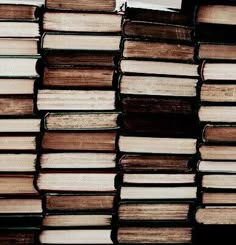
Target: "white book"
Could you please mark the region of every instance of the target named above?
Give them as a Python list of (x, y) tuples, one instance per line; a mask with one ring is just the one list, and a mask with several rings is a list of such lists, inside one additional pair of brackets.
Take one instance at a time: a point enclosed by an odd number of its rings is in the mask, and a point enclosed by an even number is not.
[(40, 119), (0, 119), (0, 132), (40, 132)]
[(45, 0), (0, 0), (0, 4), (15, 4), (30, 5), (37, 6), (41, 6), (45, 4)]

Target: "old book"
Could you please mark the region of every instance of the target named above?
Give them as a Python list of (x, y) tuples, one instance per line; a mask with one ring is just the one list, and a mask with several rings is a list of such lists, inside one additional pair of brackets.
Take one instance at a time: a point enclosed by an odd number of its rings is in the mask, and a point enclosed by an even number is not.
[(232, 146), (216, 145), (201, 145), (199, 149), (201, 156), (202, 159), (205, 160), (236, 160), (236, 146)]
[(236, 85), (234, 84), (206, 84), (204, 83), (201, 88), (201, 92), (200, 97), (201, 97), (201, 101), (206, 102), (236, 102), (236, 96), (234, 91), (236, 90)]
[(209, 204), (220, 204), (224, 205), (231, 204), (235, 205), (236, 203), (236, 194), (234, 193), (219, 192), (215, 193), (209, 192), (203, 192), (202, 199), (202, 203), (206, 205)]
[(154, 59), (175, 60), (186, 61), (190, 62), (193, 61), (194, 55), (194, 46), (190, 45), (182, 44), (174, 44), (162, 42), (147, 41), (137, 40), (125, 39), (123, 43), (123, 57), (126, 58), (135, 58)]
[(110, 68), (80, 67), (47, 67), (44, 71), (44, 75), (43, 84), (46, 86), (60, 87), (67, 88), (65, 87), (86, 88), (112, 88), (113, 84), (113, 79), (114, 69)]
[(111, 169), (116, 167), (116, 155), (112, 153), (43, 153), (41, 156), (40, 160), (41, 168), (44, 169)]
[(112, 214), (105, 214), (107, 215), (101, 214), (49, 214), (44, 217), (43, 222), (43, 226), (46, 227), (54, 227), (52, 228), (61, 227), (100, 227), (98, 226), (106, 227), (111, 225)]
[(118, 230), (118, 239), (119, 243), (124, 244), (128, 243), (139, 244), (143, 243), (148, 244), (148, 243), (157, 244), (173, 244), (171, 243), (180, 244), (187, 244), (191, 243), (192, 239), (192, 228), (184, 227), (119, 227)]
[(32, 154), (26, 153), (28, 154), (22, 153), (18, 154), (14, 153), (3, 153), (1, 154), (0, 155), (0, 171), (3, 172), (35, 172), (36, 169), (35, 168), (37, 155), (36, 154)]
[(121, 32), (121, 24), (122, 16), (117, 14), (101, 13), (79, 13), (57, 12), (50, 12), (46, 11), (44, 15), (43, 23), (43, 27), (45, 31), (56, 31), (79, 32), (96, 32), (105, 33), (111, 32), (109, 33)]
[(97, 51), (111, 51), (116, 52), (120, 50), (120, 45), (121, 37), (117, 35), (83, 35), (67, 34), (50, 32), (46, 32), (43, 37), (42, 40), (42, 48), (48, 50), (64, 50)]
[(108, 113), (102, 112), (80, 112), (76, 113), (73, 112), (69, 113), (49, 113), (45, 115), (44, 120), (44, 125), (47, 130), (84, 130), (107, 129), (114, 129), (118, 128), (117, 122), (118, 120), (118, 116), (119, 114), (115, 112), (106, 112)]
[(169, 40), (183, 41), (188, 42), (192, 42), (192, 36), (193, 28), (189, 26), (176, 25), (151, 22), (146, 21), (126, 20), (123, 24), (122, 28), (123, 34), (127, 37), (137, 37), (158, 39)]
[(12, 230), (0, 231), (0, 243), (4, 245), (9, 245), (13, 244), (22, 245), (30, 245), (35, 244), (35, 243), (37, 239), (37, 232), (35, 232), (35, 230), (24, 229), (26, 230)]
[(87, 230), (81, 229), (82, 230), (76, 229), (68, 229), (66, 230), (45, 230), (41, 232), (39, 239), (41, 244), (113, 244), (112, 240), (111, 239), (111, 230), (105, 229), (85, 229)]
[(3, 96), (5, 97), (0, 97), (0, 115), (12, 115), (16, 116), (29, 115), (33, 115), (34, 113), (34, 105), (33, 98), (23, 97), (24, 96), (14, 97), (7, 97)]
[(14, 78), (0, 78), (0, 94), (7, 95), (11, 95), (15, 94), (24, 95), (29, 94), (29, 95), (34, 93), (34, 87), (35, 79), (28, 78), (24, 79)]
[(120, 222), (134, 222), (138, 221), (142, 222), (149, 221), (153, 222), (158, 221), (170, 221), (168, 220), (175, 221), (187, 221), (189, 217), (190, 204), (188, 203), (179, 204), (177, 203), (134, 203), (129, 203), (121, 202), (120, 206), (119, 207), (118, 214)]
[(124, 136), (120, 136), (119, 141), (119, 145), (120, 151), (124, 152), (137, 153), (151, 153), (172, 154), (195, 154), (196, 152), (196, 139), (188, 138), (166, 138), (144, 137)]
[(199, 115), (200, 121), (211, 122), (236, 122), (236, 107), (234, 106), (201, 106), (199, 111)]
[(41, 120), (39, 119), (32, 119), (28, 118), (30, 119), (0, 119), (0, 132), (13, 132), (17, 133), (24, 132), (40, 132), (40, 124)]
[(101, 194), (97, 193), (93, 194), (81, 194), (83, 195), (75, 194), (56, 194), (48, 193), (50, 194), (46, 194), (46, 207), (48, 211), (81, 211), (92, 210), (105, 211), (109, 211), (113, 210), (113, 205), (115, 196), (114, 192), (113, 194)]
[(122, 73), (134, 73), (143, 74), (164, 75), (169, 75), (187, 77), (198, 77), (198, 66), (194, 64), (179, 63), (167, 62), (156, 61), (138, 60), (127, 60), (123, 59), (120, 64), (120, 68)]
[[(45, 0), (24, 0), (24, 5), (38, 6), (42, 6), (44, 4)], [(1, 3), (6, 4), (18, 4), (16, 5), (22, 4), (22, 0), (2, 0)]]
[(45, 150), (65, 150), (96, 151), (101, 151), (114, 152), (115, 150), (116, 132), (89, 131), (87, 132), (45, 132), (43, 136), (42, 143), (42, 148)]
[(9, 135), (1, 134), (0, 137), (0, 151), (35, 151), (36, 149), (36, 135), (19, 135), (15, 136), (13, 135)]
[(55, 173), (40, 173), (37, 182), (38, 188), (43, 191), (80, 191), (96, 191), (100, 192), (113, 191), (115, 190), (114, 182), (115, 182), (115, 173), (59, 173)]
[(124, 172), (153, 172), (158, 171), (169, 172), (173, 171), (176, 172), (187, 172), (191, 171), (191, 169), (190, 162), (192, 158), (188, 156), (170, 155), (150, 155), (126, 154), (120, 159), (119, 164), (120, 168), (121, 167)]
[(144, 97), (136, 96), (125, 96), (121, 101), (123, 107), (123, 111), (127, 113), (167, 113), (170, 115), (186, 115), (193, 116), (195, 113), (195, 103), (193, 99), (185, 98), (174, 98), (176, 97), (169, 98), (153, 96)]
[(212, 188), (217, 189), (215, 188), (222, 189), (235, 189), (236, 187), (236, 175), (218, 174), (214, 174), (210, 175), (204, 174), (202, 180), (202, 187), (205, 188)]
[(201, 160), (203, 161), (199, 161), (198, 166), (198, 170), (199, 172), (220, 173), (236, 173), (236, 162), (234, 161), (207, 161)]
[(0, 194), (3, 195), (11, 194), (18, 195), (34, 195), (38, 194), (38, 193), (34, 186), (34, 176), (32, 175), (25, 175), (21, 174), (17, 175), (11, 175), (1, 174), (0, 177)]
[(44, 89), (42, 90), (38, 90), (37, 100), (37, 104), (38, 110), (42, 110), (51, 111), (53, 110), (58, 111), (58, 110), (62, 111), (75, 110), (75, 111), (82, 110), (82, 111), (87, 110), (93, 111), (106, 110), (115, 110), (115, 91), (89, 90), (54, 90)]
[(116, 6), (116, 1), (114, 0), (105, 0), (107, 1), (102, 0), (96, 1), (98, 0), (84, 0), (76, 1), (76, 2), (72, 0), (63, 1), (61, 0), (47, 0), (46, 5), (46, 7), (50, 9), (63, 10), (83, 11), (97, 11), (112, 12), (115, 10)]
[(120, 79), (120, 90), (121, 94), (150, 95), (171, 96), (192, 97), (196, 96), (197, 79), (187, 78), (170, 77), (152, 76), (130, 76), (122, 75)]
[(128, 200), (156, 200), (167, 199), (169, 200), (174, 199), (172, 200), (181, 199), (195, 199), (196, 197), (197, 192), (197, 188), (193, 186), (189, 187), (132, 187), (122, 186), (121, 189), (121, 199)]

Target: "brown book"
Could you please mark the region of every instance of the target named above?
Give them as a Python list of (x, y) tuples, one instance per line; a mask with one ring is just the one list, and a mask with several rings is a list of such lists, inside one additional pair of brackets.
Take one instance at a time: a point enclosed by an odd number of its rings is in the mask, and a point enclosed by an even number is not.
[(191, 171), (191, 166), (189, 166), (189, 162), (191, 161), (191, 157), (187, 156), (169, 155), (137, 155), (125, 154), (120, 160), (119, 164), (123, 171), (128, 172), (146, 172), (165, 171), (172, 172), (170, 171), (183, 172), (187, 172)]
[(169, 244), (176, 243), (187, 244), (191, 243), (192, 239), (192, 229), (187, 227), (119, 227), (118, 230), (118, 239), (119, 243), (128, 243), (141, 244), (145, 243), (160, 244)]
[(101, 0), (82, 0), (78, 1), (70, 0), (65, 1), (61, 0), (47, 0), (46, 5), (46, 7), (50, 9), (63, 10), (85, 11), (102, 11), (111, 12), (115, 10), (116, 5), (116, 1), (114, 0), (105, 0), (107, 1)]
[(24, 20), (33, 21), (36, 19), (36, 11), (37, 7), (36, 6), (24, 5), (6, 4), (1, 4), (0, 7), (0, 19), (5, 20), (19, 20), (26, 21)]
[(0, 243), (3, 245), (10, 245), (14, 244), (21, 245), (31, 245), (36, 243), (38, 233), (33, 230), (32, 231), (28, 230), (8, 231), (10, 230), (6, 231), (1, 231), (0, 234)]
[(209, 174), (204, 174), (202, 178), (202, 187), (205, 188), (222, 189), (235, 189), (236, 187), (236, 175), (234, 174), (230, 175), (226, 174), (215, 174), (207, 175)]
[(69, 67), (47, 67), (44, 71), (44, 76), (43, 83), (45, 86), (62, 87), (64, 88), (69, 87), (88, 88), (86, 87), (97, 88), (112, 88), (114, 70), (109, 68), (102, 68), (104, 69), (92, 67), (91, 68), (85, 67), (76, 67), (78, 68), (73, 67), (67, 68)]
[(153, 38), (168, 40), (186, 41), (191, 42), (192, 40), (192, 36), (193, 28), (188, 26), (174, 25), (150, 22), (142, 21), (138, 21), (126, 20), (123, 24), (123, 33), (125, 36), (132, 37)]
[(133, 40), (125, 39), (123, 45), (124, 46), (123, 51), (123, 57), (126, 58), (135, 58), (156, 59), (176, 60), (192, 62), (193, 61), (194, 55), (194, 46), (181, 44), (173, 44), (161, 42), (144, 41), (138, 40)]
[(97, 193), (96, 194), (92, 194), (88, 195), (88, 194), (81, 195), (75, 194), (76, 195), (66, 194), (68, 195), (62, 194), (46, 194), (46, 206), (47, 210), (52, 211), (79, 211), (94, 210), (105, 211), (109, 211), (113, 210), (113, 204), (115, 196), (114, 194), (106, 194), (102, 195)]
[(70, 150), (101, 151), (114, 152), (115, 150), (116, 132), (97, 132), (89, 131), (87, 132), (71, 132), (73, 133), (67, 132), (45, 132), (43, 136), (42, 143), (42, 148), (45, 150)]
[(231, 193), (219, 192), (215, 193), (209, 192), (203, 192), (202, 200), (203, 204), (207, 205), (208, 204), (220, 204), (225, 205), (230, 204), (235, 205), (236, 203), (236, 193)]
[(202, 159), (205, 160), (236, 160), (236, 146), (232, 146), (216, 145), (201, 145), (199, 149), (201, 156)]

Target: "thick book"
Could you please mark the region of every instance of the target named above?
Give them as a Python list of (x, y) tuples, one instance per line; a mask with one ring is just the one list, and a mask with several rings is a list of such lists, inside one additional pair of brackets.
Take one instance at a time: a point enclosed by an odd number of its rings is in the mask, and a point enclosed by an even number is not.
[(236, 160), (236, 146), (228, 145), (230, 146), (224, 145), (201, 145), (199, 148), (200, 153), (203, 160), (227, 160)]
[(205, 188), (222, 189), (236, 189), (236, 175), (234, 174), (230, 175), (224, 174), (215, 174), (207, 175), (209, 174), (204, 174), (202, 178), (202, 187)]
[(47, 150), (59, 150), (63, 151), (67, 150), (82, 151), (97, 151), (114, 152), (116, 148), (115, 146), (117, 133), (114, 131), (88, 131), (86, 132), (45, 132), (42, 139), (42, 149)]
[(199, 172), (212, 173), (236, 173), (236, 162), (234, 161), (210, 161), (202, 160), (198, 162), (198, 170)]
[(236, 203), (236, 193), (232, 192), (231, 193), (222, 191), (220, 193), (219, 191), (215, 192), (208, 192), (204, 191), (202, 195), (202, 203), (205, 205), (215, 205), (219, 204), (224, 205), (235, 205)]

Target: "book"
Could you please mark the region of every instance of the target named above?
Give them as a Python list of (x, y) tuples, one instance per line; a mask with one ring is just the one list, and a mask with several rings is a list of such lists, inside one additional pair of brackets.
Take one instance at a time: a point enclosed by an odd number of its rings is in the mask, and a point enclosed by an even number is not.
[(72, 112), (70, 113), (47, 113), (44, 118), (44, 125), (45, 129), (50, 130), (89, 130), (102, 129), (100, 130), (109, 129), (114, 129), (118, 128), (118, 127), (117, 123), (119, 114), (115, 112), (106, 112), (108, 113), (102, 112)]
[(119, 141), (119, 147), (121, 152), (139, 153), (152, 153), (173, 154), (195, 154), (196, 152), (196, 139), (188, 138), (166, 138), (144, 137), (124, 136), (120, 136)]
[(215, 193), (209, 192), (203, 192), (202, 199), (202, 203), (206, 205), (211, 204), (220, 204), (224, 205), (230, 204), (235, 205), (236, 203), (236, 194), (234, 193), (219, 192)]
[(121, 32), (121, 24), (122, 16), (117, 14), (101, 13), (79, 13), (57, 12), (52, 12), (46, 11), (44, 15), (43, 24), (44, 31), (54, 31), (77, 32), (91, 32), (96, 33), (94, 32), (106, 33), (111, 32), (109, 33)]
[(215, 188), (222, 189), (235, 189), (236, 187), (236, 175), (218, 174), (214, 174), (210, 175), (204, 174), (202, 180), (202, 187), (205, 188), (212, 188), (217, 189)]
[(198, 166), (198, 170), (199, 172), (214, 173), (235, 173), (236, 171), (236, 162), (232, 161), (199, 161)]
[(236, 146), (232, 146), (216, 145), (201, 145), (199, 149), (201, 156), (202, 159), (205, 160), (236, 160), (236, 153), (235, 155)]
[(115, 110), (115, 91), (83, 90), (71, 90), (39, 89), (37, 97), (37, 106), (38, 110), (43, 111), (41, 110), (51, 111), (55, 110), (56, 111), (63, 111), (76, 110), (74, 111), (83, 110), (81, 111), (88, 110), (92, 111), (107, 110)]
[(40, 158), (41, 169), (112, 169), (116, 167), (116, 155), (112, 153), (43, 153)]
[[(45, 0), (24, 0), (24, 5), (29, 5), (38, 6), (42, 6), (45, 2)], [(4, 4), (14, 4), (19, 5), (17, 4), (22, 4), (22, 0), (2, 0), (1, 3)]]
[(138, 60), (128, 60), (122, 59), (120, 63), (120, 68), (122, 73), (135, 73), (139, 74), (168, 75), (187, 77), (197, 77), (198, 75), (198, 66), (194, 64), (179, 63), (167, 62), (156, 61)]
[(57, 173), (59, 172), (52, 173), (48, 173), (40, 173), (37, 180), (37, 184), (38, 188), (42, 191), (49, 191), (53, 192), (58, 191), (85, 191), (96, 191), (100, 192), (113, 191), (115, 190), (114, 182), (115, 182), (115, 173)]
[(14, 78), (0, 78), (0, 94), (9, 95), (17, 94), (18, 95), (32, 95), (34, 92), (34, 87), (35, 79), (28, 78), (24, 79)]
[(114, 193), (103, 194), (99, 193), (91, 194), (61, 194), (63, 193), (57, 194), (47, 193), (45, 197), (46, 203), (46, 208), (49, 212), (54, 211), (87, 211), (91, 210), (96, 211), (110, 211), (110, 213), (113, 209), (113, 205), (115, 197)]
[(189, 78), (170, 77), (154, 76), (136, 76), (138, 75), (132, 76), (122, 75), (120, 78), (120, 94), (149, 95), (172, 96), (191, 97), (195, 97), (196, 93), (197, 79)]
[(89, 151), (98, 151), (115, 152), (116, 132), (113, 132), (89, 131), (87, 132), (45, 132), (42, 139), (42, 148), (45, 150), (61, 150), (66, 151), (64, 150)]
[(108, 88), (112, 89), (113, 85), (113, 77), (114, 71), (112, 68), (90, 67), (46, 67), (44, 71), (43, 85), (49, 87), (53, 86), (55, 88), (64, 88), (68, 87), (79, 88), (97, 88), (99, 89), (104, 88)]
[(121, 37), (117, 35), (81, 35), (57, 33), (53, 32), (47, 32), (43, 35), (42, 40), (42, 49), (49, 50), (77, 50), (84, 51), (82, 50), (91, 51), (111, 51), (115, 52), (119, 51)]
[(174, 44), (162, 42), (137, 40), (129, 39), (124, 39), (123, 44), (123, 57), (126, 58), (133, 58), (154, 59), (175, 60), (193, 62), (194, 56), (194, 46), (185, 44)]
[(0, 132), (4, 132), (2, 133), (9, 132), (13, 132), (17, 133), (24, 132), (40, 132), (40, 124), (41, 120), (39, 119), (32, 119), (28, 118), (30, 119), (0, 119)]

